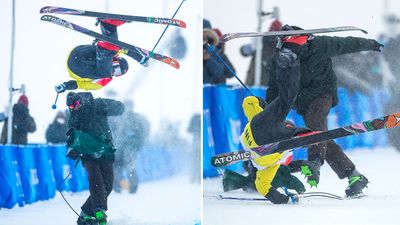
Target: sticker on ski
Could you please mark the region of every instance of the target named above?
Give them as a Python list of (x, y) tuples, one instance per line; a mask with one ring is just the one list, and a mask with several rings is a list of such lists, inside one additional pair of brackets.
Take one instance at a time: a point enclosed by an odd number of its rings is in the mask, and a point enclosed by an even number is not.
[(107, 19), (114, 19), (123, 20), (127, 22), (140, 22), (165, 25), (170, 25), (182, 28), (186, 28), (186, 24), (184, 21), (177, 19), (173, 19), (157, 17), (150, 17), (138, 16), (128, 15), (109, 13), (82, 10), (67, 8), (52, 6), (45, 6), (40, 9), (40, 13), (48, 13), (61, 14), (70, 15), (83, 16), (100, 18)]

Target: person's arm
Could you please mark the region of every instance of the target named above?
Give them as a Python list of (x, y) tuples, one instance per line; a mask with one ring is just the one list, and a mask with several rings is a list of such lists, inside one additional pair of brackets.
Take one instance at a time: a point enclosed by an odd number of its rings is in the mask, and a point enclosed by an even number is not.
[(97, 112), (103, 115), (108, 116), (116, 116), (120, 115), (124, 112), (125, 108), (124, 104), (122, 102), (111, 99), (102, 98), (98, 98), (94, 100), (93, 101), (94, 107)]
[(276, 79), (276, 69), (275, 71), (276, 66), (276, 62), (274, 60), (270, 62), (272, 63), (272, 64), (268, 71), (268, 72), (270, 75), (268, 83), (268, 87), (266, 91), (266, 101), (268, 104), (272, 102), (277, 96), (278, 98), (278, 85)]
[(311, 40), (309, 44), (313, 54), (320, 54), (321, 56), (332, 57), (340, 55), (345, 54), (363, 51), (380, 51), (383, 45), (372, 39), (368, 39), (355, 37), (337, 37), (323, 36), (319, 36)]
[(211, 55), (211, 57), (203, 63), (205, 63), (205, 70), (207, 70), (203, 72), (205, 72), (210, 76), (211, 80), (214, 78), (222, 77), (224, 73), (224, 65), (213, 55)]
[[(226, 65), (228, 65), (229, 68), (235, 73), (236, 73), (235, 68), (234, 69), (233, 65), (226, 55), (223, 53), (219, 55), (221, 56), (221, 58), (225, 61)], [(233, 76), (233, 74), (227, 69), (225, 65), (222, 65), (224, 69), (223, 77), (224, 76), (226, 78), (232, 78)]]

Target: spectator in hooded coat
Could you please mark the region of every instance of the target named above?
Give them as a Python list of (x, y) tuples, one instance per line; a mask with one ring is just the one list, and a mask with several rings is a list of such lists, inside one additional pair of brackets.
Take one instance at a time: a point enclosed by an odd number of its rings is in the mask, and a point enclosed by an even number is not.
[[(32, 133), (36, 131), (36, 124), (34, 119), (29, 113), (29, 108), (28, 110), (29, 102), (27, 95), (21, 95), (18, 100), (18, 101), (13, 107), (13, 113), (12, 122), (13, 120), (12, 129), (12, 144), (16, 144), (25, 145), (28, 143), (28, 133)], [(4, 144), (7, 143), (8, 121), (6, 118), (2, 131), (0, 143)]]

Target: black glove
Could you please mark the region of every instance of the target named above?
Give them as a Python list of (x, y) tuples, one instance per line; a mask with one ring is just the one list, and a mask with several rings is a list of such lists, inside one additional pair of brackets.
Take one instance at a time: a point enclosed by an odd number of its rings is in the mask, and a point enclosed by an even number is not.
[(66, 154), (66, 158), (67, 157), (73, 160), (77, 160), (80, 156), (80, 153), (77, 151), (73, 149), (69, 148), (68, 149)]
[(376, 41), (375, 41), (373, 49), (375, 51), (381, 52), (381, 51), (384, 46), (384, 45)]

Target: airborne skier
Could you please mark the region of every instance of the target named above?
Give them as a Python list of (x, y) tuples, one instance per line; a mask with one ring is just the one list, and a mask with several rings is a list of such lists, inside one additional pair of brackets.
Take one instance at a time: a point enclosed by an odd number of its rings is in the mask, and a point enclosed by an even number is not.
[[(332, 57), (344, 54), (362, 51), (380, 51), (383, 45), (374, 40), (370, 39), (351, 37), (336, 37), (305, 35), (299, 36), (291, 36), (282, 38), (283, 46), (290, 47), (297, 53), (300, 60), (300, 72), (301, 70), (299, 92), (293, 106), (303, 118), (307, 127), (313, 130), (319, 131), (323, 131), (327, 130), (327, 118), (330, 109), (338, 104), (337, 85), (337, 79), (332, 68)], [(321, 165), (326, 161), (336, 173), (340, 179), (348, 177), (349, 185), (345, 191), (347, 196), (352, 196), (357, 195), (368, 185), (368, 179), (357, 171), (352, 161), (348, 158), (340, 147), (333, 140), (315, 145), (309, 147), (308, 163), (302, 166), (302, 171), (308, 178), (308, 183), (312, 186), (318, 186)], [(280, 75), (271, 69), (266, 101), (271, 104), (281, 91), (278, 79)], [(300, 27), (285, 25), (281, 30), (302, 30)]]
[[(115, 77), (123, 75), (127, 72), (129, 67), (126, 59), (118, 56), (121, 52), (126, 54), (134, 59), (147, 68), (149, 58), (138, 50), (136, 51), (132, 51), (122, 52), (121, 48), (108, 42), (103, 41), (99, 41), (94, 45), (80, 45), (74, 48), (68, 56), (67, 67), (70, 77), (74, 79), (60, 84), (55, 87), (56, 92), (59, 93), (69, 90), (81, 89), (88, 90), (96, 90), (100, 89), (106, 85)], [(102, 34), (118, 40), (117, 27), (125, 23), (124, 21), (115, 19), (99, 19)]]

